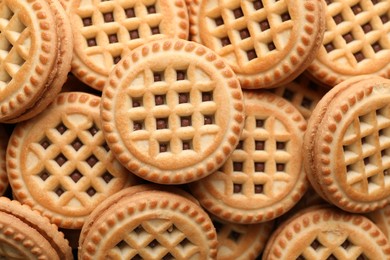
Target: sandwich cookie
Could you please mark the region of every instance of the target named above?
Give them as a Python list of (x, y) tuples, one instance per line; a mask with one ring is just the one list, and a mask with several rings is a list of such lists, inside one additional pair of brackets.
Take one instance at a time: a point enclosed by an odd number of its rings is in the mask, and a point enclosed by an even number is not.
[(103, 130), (108, 144), (112, 151), (123, 165), (142, 178), (156, 183), (169, 184), (187, 183), (205, 177), (219, 168), (229, 156), (237, 144), (243, 127), (244, 117), (244, 109), (242, 92), (238, 81), (232, 70), (218, 55), (200, 44), (178, 39), (168, 39), (155, 41), (142, 45), (115, 66), (103, 91), (102, 98), (101, 113)]
[[(120, 0), (104, 1), (91, 1), (73, 0), (67, 4), (68, 14), (71, 20), (74, 39), (74, 48), (72, 64), (72, 72), (82, 81), (91, 87), (101, 91), (107, 79), (109, 74), (115, 65), (133, 49), (149, 41), (164, 38), (175, 38), (188, 39), (189, 24), (187, 8), (184, 0), (155, 0), (139, 1), (135, 0), (125, 1)], [(64, 3), (69, 1), (63, 0)]]
[(136, 176), (127, 171), (115, 158), (105, 142), (101, 128), (99, 108), (100, 102), (100, 97), (85, 93), (70, 92), (58, 95), (54, 102), (41, 114), (27, 121), (18, 124), (11, 136), (7, 152), (7, 169), (10, 182), (15, 198), (39, 211), (53, 223), (62, 228), (80, 229), (89, 213), (106, 198), (127, 186), (135, 184), (137, 180)]
[(269, 92), (260, 93), (253, 91), (248, 91), (243, 93), (246, 113), (244, 129), (239, 142), (232, 154), (221, 168), (212, 174), (189, 185), (193, 194), (200, 202), (204, 208), (221, 219), (235, 223), (250, 224), (263, 222), (274, 219), (285, 213), (299, 201), (309, 186), (304, 170), (302, 152), (303, 136), (306, 129), (306, 121), (294, 106), (284, 99)]
[(265, 0), (248, 1), (232, 0), (194, 0), (189, 3), (190, 17), (190, 29), (191, 39), (201, 43), (215, 51), (231, 66), (239, 78), (242, 88), (271, 88), (291, 81), (307, 68), (315, 57), (318, 49), (322, 42), (323, 33), (325, 29), (325, 4), (320, 0), (281, 0), (277, 1)]
[(329, 202), (349, 212), (362, 213), (372, 211), (383, 207), (390, 202), (390, 107), (389, 103), (390, 97), (390, 80), (375, 76), (358, 76), (344, 81), (337, 85), (326, 94), (317, 105), (309, 119), (308, 128), (305, 135), (303, 156), (304, 154), (305, 168), (308, 178), (316, 192)]

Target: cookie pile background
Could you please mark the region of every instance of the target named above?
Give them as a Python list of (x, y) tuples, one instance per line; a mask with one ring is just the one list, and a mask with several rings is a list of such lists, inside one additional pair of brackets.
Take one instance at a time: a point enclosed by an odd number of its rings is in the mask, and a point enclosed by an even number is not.
[(390, 2), (386, 0), (63, 0), (0, 0), (0, 258), (9, 259), (346, 259), (390, 259)]

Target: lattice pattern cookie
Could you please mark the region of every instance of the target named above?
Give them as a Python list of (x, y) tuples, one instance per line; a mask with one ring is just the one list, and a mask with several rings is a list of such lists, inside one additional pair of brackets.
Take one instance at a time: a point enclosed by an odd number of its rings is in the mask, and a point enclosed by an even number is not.
[(364, 212), (371, 211), (384, 206), (390, 202), (390, 108), (389, 102), (390, 96), (390, 80), (372, 76), (359, 76), (345, 81), (336, 86), (324, 96), (315, 109), (309, 121), (309, 125), (305, 141), (305, 166), (309, 179), (318, 193), (330, 202), (345, 210), (353, 212)]
[(55, 97), (60, 90), (70, 69), (71, 53), (73, 45), (68, 19), (58, 2), (51, 0), (47, 1), (37, 0), (32, 1), (10, 0), (5, 0), (0, 3), (0, 117), (0, 121), (10, 123), (25, 120), (32, 117), (43, 110)]
[(303, 135), (306, 129), (306, 122), (301, 114), (287, 101), (277, 96), (267, 92), (263, 93), (251, 92), (244, 92), (246, 116), (244, 129), (237, 147), (223, 166), (216, 172), (196, 182), (189, 184), (194, 195), (207, 210), (223, 219), (238, 223), (257, 223), (276, 218), (294, 206), (305, 192), (308, 185), (303, 169), (302, 154)]
[(108, 144), (124, 166), (144, 179), (160, 183), (186, 183), (203, 177), (215, 171), (226, 159), (237, 143), (242, 130), (244, 120), (242, 93), (235, 75), (225, 63), (216, 54), (197, 43), (173, 39), (152, 42), (136, 49), (119, 64), (114, 69), (103, 92), (102, 101), (102, 112), (103, 128)]
[(12, 201), (4, 197), (0, 197), (0, 259), (35, 259), (72, 260), (73, 256), (70, 248), (62, 233), (58, 231), (58, 227), (50, 223), (49, 220), (34, 211), (26, 205), (22, 205), (16, 201)]
[(351, 214), (331, 208), (313, 208), (291, 219), (277, 229), (271, 237), (264, 252), (263, 259), (297, 259), (301, 260), (310, 259), (316, 260), (337, 259), (349, 260), (356, 259), (362, 260), (369, 259), (388, 259), (390, 256), (390, 244), (388, 240), (378, 227), (367, 218), (363, 216)]
[(212, 222), (205, 212), (195, 203), (181, 196), (172, 193), (154, 190), (156, 191), (140, 191), (120, 197), (114, 205), (109, 199), (101, 205), (99, 209), (106, 208), (99, 214), (93, 214), (95, 218), (89, 218), (85, 227), (89, 227), (86, 233), (83, 227), (80, 240), (79, 260), (112, 258), (119, 259), (215, 259), (217, 251), (217, 237)]
[(50, 106), (44, 112), (30, 120), (17, 125), (11, 137), (7, 158), (7, 167), (10, 183), (16, 198), (21, 201), (40, 211), (58, 226), (65, 228), (81, 228), (85, 219), (98, 204), (107, 197), (127, 186), (135, 183), (137, 178), (122, 167), (108, 147), (102, 134), (99, 113), (100, 98), (89, 94), (71, 92), (60, 94)]
[(138, 1), (134, 0), (126, 1), (117, 0), (109, 1), (89, 1), (73, 0), (70, 4), (69, 15), (71, 19), (75, 44), (74, 55), (72, 63), (72, 71), (77, 77), (88, 85), (98, 90), (102, 90), (110, 72), (117, 63), (133, 49), (149, 41), (164, 38), (176, 38), (187, 39), (189, 25), (187, 8), (184, 0), (158, 0)]
[(242, 88), (271, 88), (290, 81), (301, 73), (312, 61), (321, 43), (325, 24), (324, 2), (317, 0), (311, 0), (307, 1), (297, 0), (288, 1), (284, 0), (277, 1), (271, 0), (242, 1), (238, 0), (194, 0), (189, 4), (192, 39), (203, 44), (217, 52), (232, 66), (239, 78)]
[(373, 74), (385, 77), (390, 77), (390, 69), (389, 65), (390, 61), (390, 2), (386, 0), (326, 0), (327, 5), (326, 10), (326, 29), (322, 45), (318, 52), (317, 57), (309, 67), (308, 71), (319, 81), (330, 86), (334, 86), (348, 78), (355, 76), (366, 74)]

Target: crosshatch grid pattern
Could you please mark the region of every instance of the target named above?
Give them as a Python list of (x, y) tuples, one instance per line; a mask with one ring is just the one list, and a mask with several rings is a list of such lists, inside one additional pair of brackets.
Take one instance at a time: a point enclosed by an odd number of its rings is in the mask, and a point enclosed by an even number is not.
[[(36, 143), (31, 143), (29, 153), (34, 155), (39, 158), (43, 163), (33, 167), (30, 174), (34, 177), (34, 182), (44, 190), (56, 197), (56, 207), (68, 206), (72, 204), (71, 208), (78, 208), (74, 203), (75, 198), (80, 203), (79, 207), (83, 208), (88, 206), (94, 198), (95, 194), (100, 193), (104, 193), (109, 187), (107, 184), (115, 177), (107, 171), (107, 166), (103, 163), (109, 155), (109, 150), (106, 144), (101, 130), (93, 122), (85, 123), (78, 123), (65, 116), (60, 123), (55, 128), (47, 130), (43, 138)], [(70, 144), (59, 147), (61, 143)]]
[(126, 235), (116, 246), (109, 250), (107, 255), (116, 259), (190, 259), (194, 254), (198, 253), (198, 246), (192, 243), (183, 232), (174, 225), (171, 220), (159, 219), (152, 220), (145, 220), (128, 233)]
[(282, 0), (276, 2), (272, 0), (254, 1), (219, 1), (219, 4), (211, 7), (206, 11), (207, 23), (211, 34), (214, 38), (216, 49), (221, 56), (226, 58), (233, 64), (239, 67), (245, 67), (251, 60), (263, 58), (270, 53), (282, 50), (286, 45), (293, 27), (293, 23), (288, 10), (286, 1)]
[(390, 185), (390, 110), (388, 105), (361, 115), (355, 118), (349, 127), (343, 141), (343, 146), (346, 169), (346, 176), (347, 182), (356, 192), (360, 193), (369, 194), (377, 192)]
[[(292, 156), (289, 152), (289, 142), (292, 136), (283, 125), (283, 123), (273, 116), (265, 118), (257, 118), (254, 116), (247, 116), (244, 129), (239, 144), (231, 156), (220, 171), (230, 176), (224, 180), (229, 182), (226, 196), (230, 197), (238, 194), (243, 195), (248, 198), (255, 197), (260, 195), (264, 200), (274, 200), (279, 196), (278, 192), (284, 193), (286, 188), (292, 180), (292, 176), (288, 175), (289, 169), (289, 162)], [(274, 126), (279, 124), (279, 127)]]
[(29, 57), (30, 53), (29, 53), (31, 41), (31, 37), (29, 29), (23, 23), (19, 18), (17, 14), (14, 14), (12, 10), (5, 4), (1, 5), (0, 33), (0, 91), (9, 83), (25, 62)]
[(162, 34), (164, 33), (160, 27), (164, 14), (160, 12), (159, 1), (155, 0), (153, 1), (148, 1), (148, 4), (142, 3), (146, 1), (121, 1), (104, 1), (89, 5), (83, 5), (75, 11), (81, 21), (78, 22), (82, 25), (80, 29), (80, 33), (85, 39), (83, 51), (92, 61), (96, 58), (102, 64), (94, 64), (97, 66), (104, 66), (104, 69), (110, 70), (124, 56), (134, 49), (142, 44), (153, 35)]
[(355, 1), (351, 0), (343, 1), (326, 0), (327, 5), (327, 28), (324, 35), (323, 45), (327, 53), (328, 60), (340, 65), (348, 63), (351, 68), (360, 67), (360, 62), (370, 59), (380, 59), (379, 53), (381, 50), (390, 48), (390, 42), (387, 35), (390, 30), (390, 1), (371, 0)]
[(192, 151), (197, 154), (201, 154), (211, 143), (205, 144), (202, 140), (202, 135), (215, 136), (220, 133), (221, 127), (216, 124), (218, 120), (217, 111), (217, 105), (213, 99), (213, 92), (216, 86), (216, 82), (209, 80), (196, 81), (196, 74), (200, 73), (200, 69), (195, 66), (189, 66), (185, 68), (176, 69), (169, 65), (164, 71), (154, 71), (150, 69), (146, 70), (139, 74), (137, 79), (131, 82), (137, 85), (140, 79), (145, 81), (142, 89), (136, 87), (132, 88), (131, 86), (126, 90), (129, 98), (130, 108), (127, 113), (130, 120), (130, 128), (134, 130), (129, 133), (129, 138), (135, 143), (139, 142), (144, 146), (150, 147), (146, 152), (148, 156), (155, 157), (162, 153), (178, 154), (186, 150)]

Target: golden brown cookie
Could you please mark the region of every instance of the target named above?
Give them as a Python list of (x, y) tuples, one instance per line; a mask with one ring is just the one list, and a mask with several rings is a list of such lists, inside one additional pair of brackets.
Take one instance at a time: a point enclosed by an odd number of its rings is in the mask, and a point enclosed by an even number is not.
[(390, 97), (390, 80), (375, 76), (359, 76), (343, 81), (328, 92), (317, 105), (310, 117), (304, 143), (305, 170), (311, 183), (318, 194), (331, 203), (347, 211), (364, 213), (383, 207), (390, 202), (390, 107), (389, 103)]
[(9, 183), (6, 168), (6, 151), (8, 143), (9, 136), (7, 132), (6, 131), (4, 126), (0, 124), (0, 196), (4, 195)]
[(296, 0), (264, 1), (258, 0), (254, 1), (226, 0), (194, 0), (189, 3), (191, 29), (190, 33), (193, 40), (202, 43), (222, 56), (233, 69), (239, 78), (242, 88), (271, 88), (289, 82), (301, 73), (313, 60), (321, 43), (325, 25), (324, 3), (320, 0)]
[(211, 214), (211, 218), (216, 229), (218, 242), (218, 249), (217, 260), (228, 260), (232, 259), (239, 260), (252, 260), (259, 256), (263, 250), (270, 235), (273, 227), (273, 221), (257, 224), (237, 224), (225, 221), (218, 218)]
[(390, 244), (388, 240), (376, 225), (367, 218), (363, 216), (355, 214), (347, 213), (338, 209), (328, 207), (324, 208), (315, 207), (300, 214), (289, 220), (275, 231), (268, 242), (262, 259), (266, 260), (281, 259), (317, 260), (336, 259), (342, 260), (357, 259), (361, 260), (368, 259), (390, 259)]
[(244, 98), (246, 115), (244, 129), (238, 145), (226, 162), (218, 171), (189, 185), (193, 194), (208, 211), (222, 219), (237, 223), (251, 224), (268, 221), (282, 215), (296, 204), (306, 191), (308, 184), (303, 168), (302, 147), (304, 133), (306, 129), (306, 121), (296, 108), (286, 100), (269, 92), (245, 91)]
[(17, 201), (12, 201), (4, 197), (0, 197), (0, 259), (36, 259), (59, 260), (69, 260), (73, 259), (72, 251), (67, 241), (62, 233), (58, 231), (58, 227), (51, 223), (44, 217), (29, 207), (21, 204)]
[(7, 152), (7, 167), (10, 184), (17, 199), (24, 203), (41, 212), (53, 223), (63, 228), (81, 228), (86, 217), (90, 214), (92, 210), (106, 198), (125, 187), (136, 183), (137, 178), (123, 167), (115, 158), (106, 143), (101, 128), (99, 108), (101, 98), (87, 93), (70, 92), (58, 95), (54, 102), (41, 114), (27, 121), (18, 124), (11, 136)]
[(332, 87), (349, 78), (363, 74), (390, 77), (390, 10), (390, 2), (385, 0), (326, 0), (326, 6), (325, 10), (326, 16), (326, 28), (322, 44), (315, 59), (308, 68), (308, 72), (317, 80), (322, 83)]
[(88, 85), (98, 90), (102, 90), (110, 72), (117, 63), (133, 49), (149, 41), (164, 38), (176, 38), (187, 39), (189, 26), (187, 8), (184, 0), (158, 0), (138, 1), (134, 0), (126, 1), (117, 0), (109, 1), (90, 1), (74, 0), (69, 3), (68, 13), (71, 20), (75, 46), (73, 55), (72, 66), (73, 73), (82, 81)]
[(99, 209), (105, 208), (102, 213), (98, 214), (93, 213), (94, 217), (89, 217), (85, 226), (90, 228), (86, 232), (82, 229), (80, 240), (80, 246), (78, 255), (80, 260), (95, 259), (105, 259), (109, 258), (122, 259), (215, 259), (217, 252), (217, 242), (215, 230), (211, 220), (201, 207), (185, 197), (167, 191), (140, 191), (120, 197), (115, 204), (111, 203), (108, 198), (108, 203), (103, 202)]
[(0, 64), (0, 121), (10, 123), (18, 122), (33, 117), (44, 109), (55, 97), (59, 92), (69, 70), (73, 43), (68, 19), (60, 4), (55, 0), (46, 1), (40, 0), (29, 1), (11, 0), (1, 1), (0, 16), (2, 20), (0, 26), (2, 33), (0, 37), (0, 49), (1, 53)]
[(243, 127), (244, 111), (241, 87), (233, 72), (220, 57), (210, 50), (199, 44), (179, 39), (169, 39), (150, 42), (137, 48), (114, 68), (103, 91), (101, 111), (103, 128), (107, 142), (119, 160), (131, 171), (143, 178), (156, 183), (172, 184), (187, 183), (205, 177), (220, 167), (230, 154), (237, 143)]

